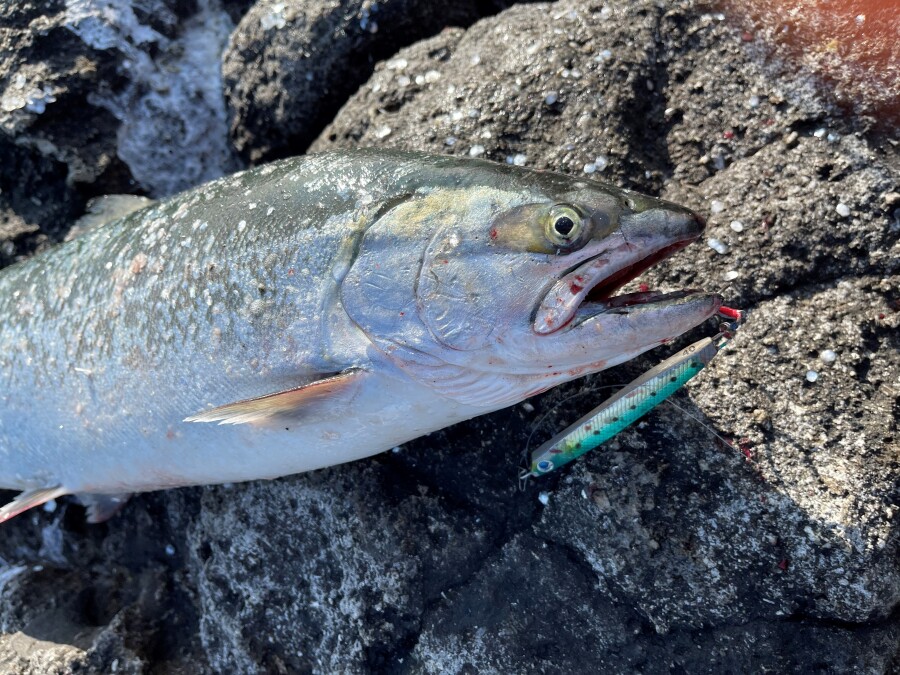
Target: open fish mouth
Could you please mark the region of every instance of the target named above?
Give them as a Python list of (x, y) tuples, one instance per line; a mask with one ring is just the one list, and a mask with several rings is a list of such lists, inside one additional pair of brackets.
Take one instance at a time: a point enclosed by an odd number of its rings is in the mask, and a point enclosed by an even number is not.
[(635, 248), (627, 243), (614, 250), (601, 252), (562, 276), (552, 287), (539, 306), (534, 321), (534, 331), (539, 334), (551, 334), (564, 328), (579, 324), (591, 317), (608, 312), (626, 314), (635, 306), (661, 305), (704, 293), (694, 290), (682, 290), (671, 292), (645, 291), (615, 295), (618, 290), (650, 268), (686, 247), (699, 237), (694, 234), (674, 242), (670, 241), (648, 253), (646, 247)]

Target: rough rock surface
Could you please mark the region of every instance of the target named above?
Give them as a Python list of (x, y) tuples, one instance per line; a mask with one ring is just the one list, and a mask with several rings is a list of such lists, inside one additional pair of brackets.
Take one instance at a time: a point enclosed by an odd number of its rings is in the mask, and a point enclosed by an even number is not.
[(376, 62), (390, 56), (396, 49), (437, 33), (446, 26), (464, 26), (511, 3), (505, 0), (468, 0), (439, 4), (426, 0), (364, 0), (313, 2), (301, 0), (260, 0), (247, 13), (232, 35), (223, 63), (225, 90), (231, 116), (231, 136), (237, 149), (247, 159), (256, 162), (302, 153), (345, 101), (367, 78)]
[[(0, 670), (14, 672), (504, 672), (896, 672), (900, 665), (900, 567), (900, 446), (897, 439), (900, 375), (900, 176), (895, 145), (833, 112), (808, 82), (775, 78), (739, 33), (692, 3), (561, 1), (520, 7), (394, 51), (409, 39), (378, 46), (389, 55), (313, 144), (314, 149), (380, 144), (473, 155), (604, 178), (707, 210), (713, 247), (700, 242), (645, 278), (651, 284), (722, 289), (733, 305), (750, 309), (749, 319), (730, 346), (674, 403), (564, 471), (518, 490), (515, 480), (522, 450), (582, 414), (606, 393), (601, 386), (626, 381), (662, 357), (656, 353), (512, 408), (423, 438), (371, 460), (272, 482), (190, 489), (139, 496), (108, 524), (85, 526), (80, 508), (70, 503), (21, 517), (0, 528)], [(7, 132), (20, 175), (0, 166), (0, 199), (19, 186), (0, 239), (27, 243), (30, 229), (77, 212), (89, 192), (58, 177), (40, 198), (50, 211), (29, 212), (27, 189), (40, 190), (65, 161), (20, 153), (31, 128)], [(248, 66), (248, 82), (295, 67), (299, 55), (281, 51), (275, 60)], [(232, 131), (266, 156), (278, 131), (249, 125)], [(281, 119), (274, 97), (259, 119)], [(317, 133), (312, 120), (296, 136)], [(88, 151), (72, 139), (72, 153)]]
[(238, 168), (238, 162), (227, 140), (225, 108), (221, 93), (220, 56), (233, 25), (230, 13), (240, 14), (239, 2), (228, 3), (225, 9), (213, 1), (183, 2), (156, 0), (133, 4), (115, 1), (53, 2), (17, 2), (0, 4), (0, 152), (4, 165), (0, 181), (0, 235), (3, 239), (0, 263), (5, 263), (50, 240), (58, 240), (69, 224), (83, 211), (86, 198), (102, 194), (139, 192), (156, 196), (168, 195)]

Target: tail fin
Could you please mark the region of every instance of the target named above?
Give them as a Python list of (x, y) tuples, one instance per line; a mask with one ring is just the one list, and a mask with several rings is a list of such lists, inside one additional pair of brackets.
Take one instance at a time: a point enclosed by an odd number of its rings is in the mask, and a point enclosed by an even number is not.
[(0, 524), (25, 511), (67, 494), (67, 490), (59, 485), (53, 487), (36, 489), (24, 491), (20, 494), (11, 502), (0, 508)]

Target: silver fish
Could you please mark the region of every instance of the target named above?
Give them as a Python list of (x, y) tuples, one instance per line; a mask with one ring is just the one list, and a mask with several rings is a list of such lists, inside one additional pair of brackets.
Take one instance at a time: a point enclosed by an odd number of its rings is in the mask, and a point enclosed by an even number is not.
[(568, 380), (618, 364), (675, 337), (715, 314), (722, 298), (699, 291), (613, 295), (624, 283), (701, 236), (703, 220), (684, 207), (588, 180), (483, 161), (398, 152), (360, 151), (293, 158), (227, 177), (88, 230), (73, 240), (0, 273), (0, 486), (23, 492), (0, 512), (0, 521), (61, 494), (80, 494), (93, 521), (109, 516), (129, 493), (188, 485), (272, 478), (366, 457), (454, 423), (507, 406)]

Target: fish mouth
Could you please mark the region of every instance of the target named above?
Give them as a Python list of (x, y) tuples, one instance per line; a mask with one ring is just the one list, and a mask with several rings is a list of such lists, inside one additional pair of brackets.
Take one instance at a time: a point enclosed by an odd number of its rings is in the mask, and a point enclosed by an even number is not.
[(669, 240), (648, 251), (645, 246), (637, 247), (626, 242), (614, 249), (602, 252), (588, 259), (566, 273), (554, 284), (539, 306), (533, 324), (534, 333), (546, 335), (581, 324), (588, 319), (604, 313), (628, 314), (636, 308), (660, 307), (698, 295), (706, 295), (700, 290), (680, 290), (672, 292), (644, 291), (615, 295), (618, 290), (647, 270), (681, 250), (699, 238), (699, 234), (692, 233), (674, 241)]

